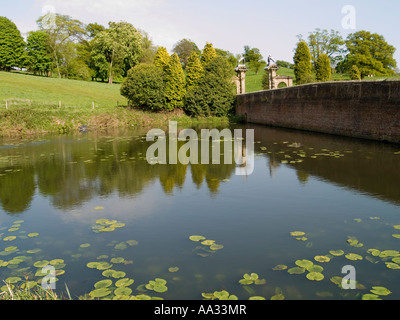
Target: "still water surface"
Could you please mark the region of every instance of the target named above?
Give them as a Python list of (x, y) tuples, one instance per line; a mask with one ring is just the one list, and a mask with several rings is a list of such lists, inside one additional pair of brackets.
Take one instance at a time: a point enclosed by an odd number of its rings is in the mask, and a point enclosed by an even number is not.
[[(381, 299), (400, 299), (400, 260), (396, 259), (400, 246), (399, 231), (394, 226), (400, 225), (400, 146), (253, 125), (245, 128), (255, 128), (255, 160), (253, 174), (246, 176), (235, 176), (235, 165), (149, 165), (145, 159), (146, 151), (151, 142), (145, 142), (146, 130), (104, 135), (90, 133), (74, 136), (62, 136), (20, 141), (2, 141), (0, 151), (0, 280), (12, 277), (41, 281), (40, 269), (46, 262), (57, 269), (56, 291), (65, 295), (65, 283), (74, 299), (94, 291), (96, 282), (108, 279), (106, 290), (94, 292), (107, 298), (144, 295), (166, 299), (203, 299), (202, 294), (225, 290), (241, 299), (253, 297), (296, 299), (360, 299), (376, 286), (387, 288), (391, 293)], [(296, 261), (305, 259), (323, 267), (323, 279), (319, 281), (307, 279), (308, 269), (299, 274), (292, 274), (287, 271), (297, 266)], [(355, 266), (357, 287), (354, 291), (341, 289), (333, 277), (343, 277), (342, 268), (347, 265)], [(199, 235), (220, 245), (214, 248), (188, 239), (193, 235)], [(246, 274), (257, 273), (259, 280), (246, 286), (238, 282)], [(163, 279), (163, 288), (155, 291), (147, 284), (157, 278)], [(130, 288), (115, 292), (118, 279), (133, 279), (121, 287)], [(345, 257), (350, 253), (358, 254), (363, 260), (351, 260)], [(327, 256), (328, 263), (315, 260), (316, 256)], [(340, 256), (331, 255), (330, 250), (343, 250)], [(302, 236), (291, 236), (292, 231), (305, 232)], [(286, 266), (285, 270), (276, 270), (278, 265)], [(386, 250), (396, 250), (388, 254), (381, 254)]]

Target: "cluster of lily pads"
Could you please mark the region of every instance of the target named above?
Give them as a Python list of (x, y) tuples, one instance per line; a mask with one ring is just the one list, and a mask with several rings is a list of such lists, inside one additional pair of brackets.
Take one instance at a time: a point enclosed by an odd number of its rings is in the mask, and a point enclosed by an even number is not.
[(201, 235), (192, 235), (188, 238), (192, 241), (196, 242), (200, 242), (202, 246), (198, 246), (194, 249), (202, 251), (196, 254), (200, 256), (203, 257), (207, 257), (214, 253), (218, 250), (222, 249), (224, 246), (221, 244), (217, 244), (214, 240), (210, 240), (205, 237)]
[(100, 220), (97, 220), (95, 225), (91, 226), (92, 231), (97, 233), (100, 232), (109, 232), (113, 231), (118, 228), (124, 227), (125, 225), (125, 223), (119, 222), (116, 220), (102, 219), (98, 219)]

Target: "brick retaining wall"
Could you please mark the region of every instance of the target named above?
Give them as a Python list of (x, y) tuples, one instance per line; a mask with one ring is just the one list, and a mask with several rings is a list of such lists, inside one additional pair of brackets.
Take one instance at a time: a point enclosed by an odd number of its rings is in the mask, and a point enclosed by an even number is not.
[(383, 81), (348, 81), (317, 83), (272, 90), (262, 91), (239, 95), (237, 97), (236, 113), (246, 117), (248, 122), (280, 127), (290, 128), (361, 138), (400, 143), (400, 81), (381, 80)]

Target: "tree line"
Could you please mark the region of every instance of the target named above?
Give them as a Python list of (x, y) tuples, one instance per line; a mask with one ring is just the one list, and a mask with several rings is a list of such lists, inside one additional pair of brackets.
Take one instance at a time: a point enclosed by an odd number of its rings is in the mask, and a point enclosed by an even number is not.
[(317, 29), (310, 33), (306, 41), (302, 35), (298, 35), (299, 41), (295, 50), (294, 61), (294, 71), (297, 85), (314, 81), (330, 81), (332, 71), (339, 73), (349, 73), (352, 80), (359, 80), (369, 76), (392, 76), (395, 74), (397, 63), (393, 56), (396, 50), (394, 46), (388, 44), (384, 37), (378, 34), (363, 30), (350, 34), (345, 40), (338, 31)]

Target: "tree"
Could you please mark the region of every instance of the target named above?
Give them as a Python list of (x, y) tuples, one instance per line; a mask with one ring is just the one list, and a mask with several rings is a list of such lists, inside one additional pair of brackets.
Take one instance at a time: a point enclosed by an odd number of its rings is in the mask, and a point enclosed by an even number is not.
[(60, 65), (69, 58), (66, 56), (71, 52), (70, 49), (69, 43), (78, 41), (84, 37), (85, 33), (85, 27), (83, 23), (78, 20), (74, 19), (67, 15), (55, 14), (54, 20), (55, 24), (48, 24), (47, 21), (48, 16), (47, 15), (40, 17), (37, 21), (40, 30), (48, 34), (48, 43), (52, 56), (53, 62), (55, 66), (59, 77), (61, 77)]
[(140, 30), (139, 31), (142, 35), (142, 55), (140, 61), (140, 63), (149, 63), (149, 64), (153, 63), (157, 49), (157, 47), (153, 45), (153, 43), (150, 37), (146, 31)]
[(175, 45), (173, 49), (173, 53), (175, 53), (179, 56), (180, 60), (184, 67), (185, 68), (186, 68), (188, 61), (189, 56), (190, 56), (193, 51), (200, 53), (199, 49), (195, 43), (189, 39), (183, 39), (178, 42)]
[(327, 81), (331, 80), (331, 75), (332, 71), (331, 66), (331, 61), (328, 55), (324, 53), (323, 52), (318, 58), (315, 63), (316, 80), (319, 81)]
[[(341, 35), (338, 31), (332, 30), (329, 31), (325, 29), (322, 30), (318, 28), (314, 32), (310, 32), (308, 38), (308, 44), (310, 51), (312, 61), (315, 67), (316, 62), (320, 55), (324, 53), (331, 59), (332, 63), (336, 62), (340, 59), (344, 49), (343, 47), (345, 43)], [(301, 35), (298, 35), (300, 41), (304, 41)]]
[(10, 71), (12, 67), (21, 67), (22, 63), (22, 59), (24, 55), (25, 44), (20, 32), (16, 26), (12, 21), (5, 17), (0, 17), (0, 69)]
[(179, 57), (175, 52), (171, 57), (168, 65), (166, 69), (165, 83), (166, 81), (165, 93), (167, 109), (171, 111), (177, 108), (183, 107), (183, 100), (185, 96), (186, 92), (186, 86), (185, 77)]
[(349, 70), (354, 64), (358, 67), (362, 78), (368, 75), (393, 75), (397, 65), (396, 61), (393, 57), (396, 49), (391, 45), (388, 44), (383, 36), (378, 34), (365, 31), (360, 31), (349, 35), (346, 41), (346, 45), (349, 53), (346, 57), (346, 69)]
[[(108, 65), (108, 74), (109, 84), (112, 84), (115, 76), (126, 76), (128, 71), (133, 67), (139, 63), (142, 53), (142, 36), (138, 30), (132, 25), (126, 22), (109, 22), (109, 28), (97, 34), (93, 42), (94, 60), (103, 62), (106, 61)], [(97, 56), (103, 56), (103, 58)]]
[(217, 57), (216, 51), (213, 46), (212, 44), (207, 42), (202, 52), (201, 58), (201, 62), (203, 66), (205, 66), (210, 63), (213, 59)]
[(312, 69), (311, 64), (311, 55), (307, 43), (303, 41), (300, 41), (297, 46), (294, 57), (294, 72), (296, 79), (296, 84), (302, 84), (306, 83), (311, 82), (311, 76), (312, 78), (311, 69)]
[(209, 62), (205, 67), (203, 76), (201, 77), (196, 85), (189, 88), (185, 100), (185, 110), (187, 114), (194, 116), (227, 116), (233, 109), (236, 89), (232, 81), (233, 71), (226, 57), (216, 57)]
[(129, 70), (129, 71), (121, 87), (121, 94), (128, 99), (130, 105), (153, 111), (158, 111), (165, 108), (165, 84), (163, 80), (163, 71), (154, 65), (150, 64), (140, 64)]
[(159, 47), (156, 52), (154, 59), (154, 65), (164, 72), (165, 72), (167, 67), (169, 64), (170, 56), (166, 48), (162, 47)]
[(186, 70), (187, 74), (186, 78), (186, 82), (187, 88), (189, 88), (196, 85), (201, 77), (202, 77), (204, 69), (201, 63), (200, 58), (197, 52), (192, 50), (191, 54), (188, 59)]
[(36, 74), (37, 73), (48, 75), (49, 71), (51, 70), (52, 60), (50, 49), (48, 46), (49, 41), (48, 34), (41, 31), (34, 31), (30, 32), (27, 38), (27, 43), (26, 47), (27, 51), (27, 62), (28, 68)]

